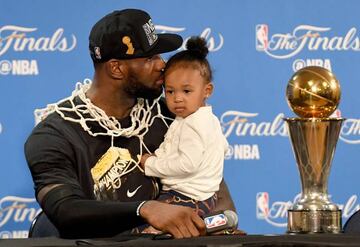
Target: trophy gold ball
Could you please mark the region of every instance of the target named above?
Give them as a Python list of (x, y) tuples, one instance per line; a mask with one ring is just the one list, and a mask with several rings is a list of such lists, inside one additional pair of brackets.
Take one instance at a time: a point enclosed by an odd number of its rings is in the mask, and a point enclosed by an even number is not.
[(339, 82), (333, 73), (323, 67), (313, 66), (309, 66), (301, 69), (294, 73), (288, 83), (286, 90), (286, 97), (289, 106), (295, 114), (302, 118), (328, 118), (336, 109), (340, 101), (341, 93)]

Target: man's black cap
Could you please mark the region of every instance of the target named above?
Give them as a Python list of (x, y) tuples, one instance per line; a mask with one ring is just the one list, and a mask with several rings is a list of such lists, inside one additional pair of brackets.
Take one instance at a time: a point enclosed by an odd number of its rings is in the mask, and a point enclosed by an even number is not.
[(178, 49), (182, 44), (182, 37), (176, 34), (157, 34), (153, 23), (149, 14), (144, 11), (136, 9), (123, 9), (125, 10), (115, 11), (105, 16), (94, 25), (89, 36), (89, 43), (90, 55), (94, 62), (105, 62), (111, 59), (128, 59), (144, 57), (148, 57), (154, 55), (172, 51)]

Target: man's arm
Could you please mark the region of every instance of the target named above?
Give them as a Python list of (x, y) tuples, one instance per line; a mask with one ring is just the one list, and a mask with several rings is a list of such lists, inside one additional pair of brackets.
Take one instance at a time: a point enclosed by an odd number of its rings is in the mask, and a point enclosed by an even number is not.
[(225, 179), (222, 179), (219, 190), (217, 194), (218, 198), (218, 201), (215, 211), (225, 210), (229, 209), (235, 212), (236, 212), (236, 209), (227, 186), (224, 180)]
[(180, 206), (172, 205), (156, 201), (148, 201), (143, 204), (140, 202), (129, 202), (99, 201), (84, 199), (80, 191), (76, 191), (67, 185), (52, 186), (43, 197), (40, 203), (44, 211), (60, 231), (61, 237), (68, 238), (82, 238), (111, 237), (117, 234), (137, 226), (146, 222), (165, 233), (169, 233), (176, 238), (181, 238), (194, 237), (205, 234), (205, 227), (204, 223), (201, 219), (191, 208)]

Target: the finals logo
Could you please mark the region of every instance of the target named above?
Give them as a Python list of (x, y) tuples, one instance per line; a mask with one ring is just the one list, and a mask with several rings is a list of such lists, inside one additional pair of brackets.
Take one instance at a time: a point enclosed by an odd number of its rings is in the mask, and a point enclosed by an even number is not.
[[(1, 27), (0, 28), (0, 57), (11, 51), (14, 52), (68, 52), (73, 50), (76, 46), (76, 38), (74, 34), (69, 37), (66, 36), (63, 28), (56, 29), (51, 35), (41, 36), (36, 35), (37, 28), (33, 28), (11, 25), (6, 25)], [(5, 60), (0, 60), (0, 75), (39, 75), (39, 70), (37, 60), (26, 58), (27, 59)]]
[(273, 58), (278, 59), (286, 59), (295, 56), (305, 49), (309, 51), (316, 51), (320, 50), (325, 51), (360, 51), (360, 40), (357, 31), (355, 27), (350, 28), (343, 36), (330, 34), (331, 28), (329, 27), (321, 27), (310, 25), (300, 25), (294, 28), (291, 32), (270, 34), (270, 27), (266, 24), (258, 24), (255, 28), (255, 47), (257, 51), (263, 52)]

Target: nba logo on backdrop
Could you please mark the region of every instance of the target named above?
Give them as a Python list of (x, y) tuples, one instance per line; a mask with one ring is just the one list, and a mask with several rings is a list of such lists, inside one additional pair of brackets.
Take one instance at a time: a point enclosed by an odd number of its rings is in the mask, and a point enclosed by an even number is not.
[(266, 24), (259, 24), (257, 25), (256, 26), (256, 50), (261, 51), (267, 50), (269, 42), (268, 41), (268, 25)]
[(256, 196), (256, 217), (259, 219), (263, 219), (268, 217), (269, 213), (269, 196), (268, 192), (258, 192)]

